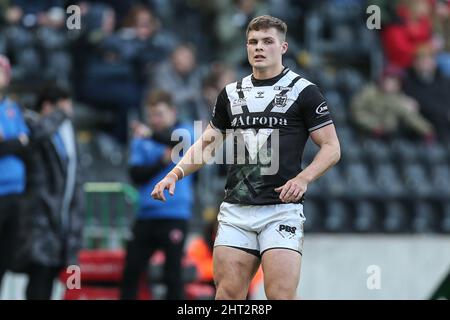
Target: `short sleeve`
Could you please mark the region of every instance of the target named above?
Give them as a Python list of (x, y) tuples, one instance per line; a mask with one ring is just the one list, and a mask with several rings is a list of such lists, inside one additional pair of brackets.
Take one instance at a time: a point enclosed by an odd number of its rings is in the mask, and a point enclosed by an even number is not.
[(225, 88), (220, 92), (217, 98), (215, 105), (213, 109), (212, 115), (210, 123), (213, 127), (223, 132), (227, 129), (231, 129), (231, 122), (227, 110), (228, 103), (229, 103), (227, 94)]
[(310, 133), (325, 126), (333, 123), (332, 119), (326, 100), (316, 85), (310, 85), (303, 90), (300, 95), (300, 108), (302, 116), (305, 126)]

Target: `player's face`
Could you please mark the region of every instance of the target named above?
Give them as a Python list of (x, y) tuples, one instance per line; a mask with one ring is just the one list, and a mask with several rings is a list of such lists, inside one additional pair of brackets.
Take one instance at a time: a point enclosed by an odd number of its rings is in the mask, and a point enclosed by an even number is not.
[(276, 66), (282, 62), (282, 56), (287, 50), (288, 45), (282, 38), (281, 34), (274, 28), (267, 29), (262, 29), (257, 31), (253, 30), (249, 32), (247, 39), (247, 50), (249, 63), (254, 68), (264, 69)]

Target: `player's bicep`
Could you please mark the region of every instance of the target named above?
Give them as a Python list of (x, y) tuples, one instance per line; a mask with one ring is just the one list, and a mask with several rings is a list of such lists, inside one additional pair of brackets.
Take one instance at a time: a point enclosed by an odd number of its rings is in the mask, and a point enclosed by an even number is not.
[(339, 142), (334, 124), (330, 124), (325, 126), (311, 132), (310, 136), (313, 141), (317, 146), (321, 147), (326, 144), (329, 145), (335, 146), (335, 147), (339, 148)]

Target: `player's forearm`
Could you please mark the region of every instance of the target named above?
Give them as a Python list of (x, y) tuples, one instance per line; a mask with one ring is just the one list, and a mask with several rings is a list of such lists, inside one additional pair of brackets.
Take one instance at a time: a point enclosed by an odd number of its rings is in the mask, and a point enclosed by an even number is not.
[(213, 156), (217, 147), (222, 144), (223, 140), (223, 135), (219, 132), (214, 129), (209, 125), (202, 135), (188, 150), (179, 162), (175, 168), (171, 172), (177, 174), (178, 180), (184, 177), (197, 171), (207, 163)]
[(311, 163), (301, 172), (296, 176), (303, 179), (305, 179), (309, 183), (315, 180), (324, 174), (324, 173), (338, 162), (340, 158), (340, 147), (338, 143), (333, 143), (325, 143), (321, 146), (319, 151), (316, 155)]
[(202, 142), (202, 139), (199, 140), (193, 144), (179, 162), (176, 167), (181, 168), (182, 173), (182, 177), (179, 176), (179, 172), (175, 172), (179, 179), (183, 177), (187, 176), (199, 170), (205, 163), (202, 155), (205, 146)]

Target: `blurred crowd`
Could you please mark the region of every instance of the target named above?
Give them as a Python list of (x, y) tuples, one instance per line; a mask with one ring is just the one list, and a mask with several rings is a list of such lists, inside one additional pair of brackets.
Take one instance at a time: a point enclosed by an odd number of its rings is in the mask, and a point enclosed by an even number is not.
[[(254, 16), (269, 13), (287, 22), (289, 48), (283, 63), (319, 86), (327, 97), (341, 143), (343, 156), (340, 164), (308, 189), (306, 208), (306, 231), (322, 232), (450, 232), (450, 0), (226, 0), (103, 0), (72, 2), (57, 0), (0, 0), (0, 112), (0, 156), (0, 211), (20, 210), (2, 205), (7, 202), (19, 206), (21, 193), (49, 201), (39, 188), (36, 168), (20, 164), (23, 153), (3, 148), (6, 141), (16, 139), (17, 146), (39, 149), (43, 157), (35, 163), (62, 163), (60, 172), (47, 167), (50, 176), (63, 177), (60, 187), (50, 186), (56, 206), (53, 212), (56, 220), (67, 219), (69, 204), (79, 190), (78, 172), (83, 172), (84, 181), (120, 181), (133, 183), (141, 194), (139, 214), (133, 233), (146, 235), (146, 218), (168, 219), (167, 215), (158, 215), (162, 210), (146, 198), (153, 183), (172, 167), (168, 157), (174, 145), (169, 139), (171, 130), (201, 121), (205, 127), (210, 118), (215, 99), (224, 86), (250, 73), (245, 46), (245, 28)], [(176, 212), (179, 233), (170, 233), (175, 247), (161, 241), (161, 247), (178, 252), (184, 244), (188, 220), (199, 232), (206, 222), (209, 231), (223, 193), (225, 169), (220, 166), (207, 166), (179, 189), (180, 199), (173, 199), (168, 215)], [(37, 279), (53, 279), (56, 275), (55, 267), (68, 263), (68, 250), (80, 246), (79, 221), (75, 217), (72, 224), (55, 224), (63, 229), (74, 225), (74, 237), (66, 236), (55, 250), (63, 259), (33, 263), (30, 269)], [(381, 9), (380, 30), (370, 30), (366, 25), (366, 7), (372, 3)], [(66, 7), (72, 4), (78, 5), (81, 13), (81, 29), (68, 30)], [(139, 266), (128, 266), (127, 275), (131, 282), (124, 296), (134, 297)], [(60, 133), (69, 134), (73, 123), (80, 152), (71, 152), (74, 142), (67, 138), (61, 149)], [(50, 295), (47, 286), (30, 283), (29, 297)], [(143, 260), (136, 252), (157, 250), (153, 248), (141, 249), (135, 241), (128, 248), (135, 251), (134, 259)], [(305, 165), (314, 155), (314, 146), (309, 142), (304, 155)], [(14, 166), (18, 181), (12, 183), (4, 172)], [(0, 228), (7, 230), (14, 222), (0, 216)], [(10, 126), (12, 114), (24, 117), (16, 127)], [(75, 170), (69, 156), (77, 157), (79, 165)], [(69, 99), (74, 109), (61, 102)], [(35, 292), (42, 286), (46, 292)], [(28, 180), (35, 183), (26, 188)], [(172, 276), (173, 283), (181, 280)], [(172, 275), (179, 271), (167, 270)]]

